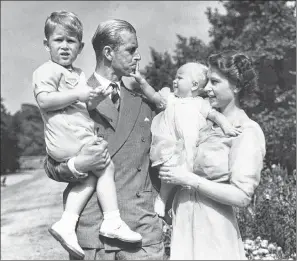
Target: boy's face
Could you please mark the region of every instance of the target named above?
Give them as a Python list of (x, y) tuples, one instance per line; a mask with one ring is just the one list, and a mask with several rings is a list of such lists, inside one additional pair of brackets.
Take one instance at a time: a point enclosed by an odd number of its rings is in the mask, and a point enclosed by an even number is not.
[(173, 82), (173, 86), (174, 94), (179, 97), (192, 97), (192, 92), (193, 82), (191, 74), (187, 69), (186, 66), (181, 66), (178, 70), (176, 74), (176, 76)]
[(44, 44), (47, 51), (49, 51), (52, 61), (59, 64), (64, 67), (67, 68), (71, 67), (73, 62), (75, 61), (78, 55), (81, 51), (83, 49), (84, 43), (79, 41), (76, 34), (68, 31), (61, 25), (57, 25), (52, 33), (48, 39), (44, 39)]

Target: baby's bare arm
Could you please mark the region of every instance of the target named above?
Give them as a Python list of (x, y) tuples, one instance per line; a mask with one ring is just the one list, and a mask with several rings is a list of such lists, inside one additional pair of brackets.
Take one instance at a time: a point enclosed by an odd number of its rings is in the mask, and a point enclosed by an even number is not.
[(209, 113), (207, 117), (209, 119), (214, 122), (222, 129), (225, 134), (231, 136), (235, 136), (239, 135), (242, 131), (239, 129), (239, 125), (234, 127), (223, 114), (219, 112), (214, 109), (212, 109)]
[(155, 104), (160, 110), (160, 108), (164, 108), (166, 107), (166, 103), (164, 100), (164, 99), (160, 93), (156, 91), (155, 90), (146, 80), (140, 73), (139, 68), (139, 64), (137, 63), (136, 69), (134, 73), (130, 73), (131, 76), (135, 78), (135, 79), (139, 84), (140, 88), (145, 96), (147, 97), (149, 101)]

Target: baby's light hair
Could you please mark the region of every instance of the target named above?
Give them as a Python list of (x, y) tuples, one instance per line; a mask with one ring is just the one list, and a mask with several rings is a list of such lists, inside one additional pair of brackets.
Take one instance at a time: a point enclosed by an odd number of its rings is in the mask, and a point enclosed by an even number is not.
[(206, 85), (208, 81), (207, 75), (208, 67), (199, 62), (190, 62), (185, 64), (182, 66), (187, 66), (193, 82), (194, 85), (195, 83), (195, 86), (198, 86), (198, 89), (203, 89)]
[(44, 30), (45, 36), (47, 40), (48, 40), (50, 36), (53, 32), (55, 29), (57, 25), (61, 25), (67, 31), (76, 34), (78, 40), (81, 42), (83, 37), (83, 26), (81, 22), (78, 18), (77, 15), (71, 12), (65, 11), (55, 11), (50, 14), (50, 15), (46, 20)]

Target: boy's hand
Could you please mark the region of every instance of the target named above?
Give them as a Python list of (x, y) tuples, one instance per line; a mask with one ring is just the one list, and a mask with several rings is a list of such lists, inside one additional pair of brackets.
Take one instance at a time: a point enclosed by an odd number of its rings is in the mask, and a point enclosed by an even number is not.
[(82, 85), (84, 86), (80, 86), (77, 88), (78, 96), (78, 100), (82, 102), (86, 102), (90, 100), (103, 100), (112, 92), (112, 88), (113, 87), (109, 86), (106, 88), (102, 88), (101, 86), (96, 88), (95, 89), (87, 85)]
[(106, 88), (102, 88), (101, 86), (99, 87), (98, 87), (94, 89), (95, 93), (90, 95), (89, 101), (92, 101), (98, 103), (105, 99), (106, 97), (112, 93), (112, 88), (113, 87), (109, 86)]
[(241, 131), (240, 126), (234, 126), (230, 124), (226, 124), (225, 126), (222, 126), (222, 129), (225, 135), (228, 136), (234, 136), (232, 137), (240, 135), (242, 133), (242, 129)]
[(96, 96), (96, 90), (92, 88), (91, 87), (86, 85), (81, 85), (83, 86), (78, 86), (76, 90), (77, 91), (78, 99), (78, 100), (82, 102), (86, 102), (91, 98)]
[(130, 73), (130, 76), (134, 77), (135, 79), (140, 85), (146, 82), (146, 80), (144, 79), (140, 73), (139, 68), (139, 62), (137, 62), (136, 68), (134, 73)]

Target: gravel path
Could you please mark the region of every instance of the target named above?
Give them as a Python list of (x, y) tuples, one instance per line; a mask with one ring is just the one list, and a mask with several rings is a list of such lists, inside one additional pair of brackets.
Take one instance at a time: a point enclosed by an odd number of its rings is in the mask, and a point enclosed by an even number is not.
[(22, 173), (7, 175), (6, 187), (1, 187), (1, 260), (68, 260), (68, 254), (53, 237), (49, 234), (48, 229), (51, 224), (59, 218), (62, 213), (62, 193), (67, 184), (65, 183), (60, 183), (50, 180), (46, 175), (43, 169), (38, 170), (28, 171)]

